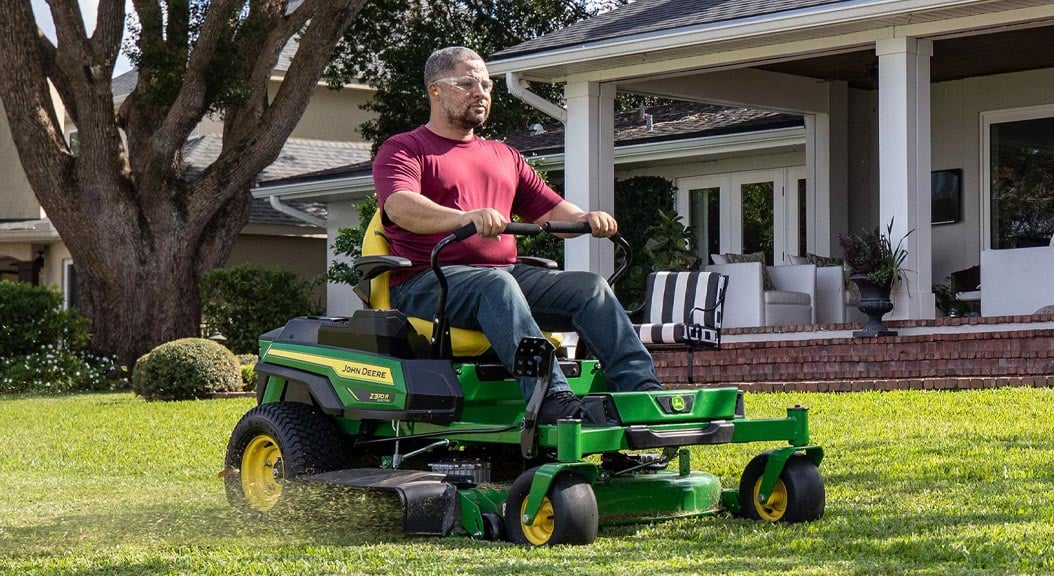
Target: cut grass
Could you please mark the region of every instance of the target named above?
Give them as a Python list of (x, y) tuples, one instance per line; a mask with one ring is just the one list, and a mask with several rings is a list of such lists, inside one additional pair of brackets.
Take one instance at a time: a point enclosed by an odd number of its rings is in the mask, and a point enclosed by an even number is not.
[[(261, 575), (316, 574), (530, 574), (892, 574), (1030, 574), (1054, 571), (1054, 389), (1006, 389), (962, 392), (899, 392), (836, 394), (760, 394), (747, 396), (748, 417), (780, 416), (791, 404), (809, 405), (813, 440), (824, 446), (827, 455), (821, 466), (827, 489), (827, 513), (821, 521), (802, 525), (770, 525), (721, 516), (603, 529), (594, 546), (533, 549), (463, 538), (406, 538), (401, 535), (399, 510), (391, 501), (365, 495), (335, 510), (314, 512), (297, 521), (249, 520), (227, 507), (219, 477), (228, 434), (252, 398), (151, 404), (122, 393), (54, 398), (7, 398), (0, 406), (0, 574), (38, 575), (171, 574)], [(749, 458), (772, 445), (750, 444), (693, 450), (693, 467), (716, 473), (727, 486), (734, 486)]]

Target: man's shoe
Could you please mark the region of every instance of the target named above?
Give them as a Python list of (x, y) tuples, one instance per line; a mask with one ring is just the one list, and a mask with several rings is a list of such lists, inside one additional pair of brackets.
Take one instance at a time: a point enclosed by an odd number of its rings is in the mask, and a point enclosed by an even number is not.
[(559, 390), (547, 394), (537, 417), (537, 423), (541, 425), (555, 425), (560, 419), (583, 419), (581, 400), (568, 390)]

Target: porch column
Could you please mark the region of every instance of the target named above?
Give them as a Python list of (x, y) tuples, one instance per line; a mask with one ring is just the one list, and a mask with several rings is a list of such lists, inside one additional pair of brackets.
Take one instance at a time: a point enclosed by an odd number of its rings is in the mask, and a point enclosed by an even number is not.
[(907, 271), (907, 282), (902, 282), (893, 295), (895, 306), (889, 318), (934, 318), (935, 310), (931, 284), (932, 270), (932, 252), (930, 222), (930, 186), (931, 152), (930, 117), (930, 58), (932, 54), (932, 42), (908, 37), (879, 40), (875, 45), (879, 61), (879, 226), (883, 234), (892, 219), (893, 223), (891, 238), (894, 247), (905, 234), (912, 232), (903, 242), (908, 254), (903, 266)]
[[(328, 214), (326, 222), (327, 234), (327, 267), (340, 260), (350, 265), (352, 260), (344, 256), (337, 256), (334, 249), (337, 236), (342, 227), (354, 228), (358, 226), (360, 222), (357, 204), (350, 201), (328, 202)], [(334, 282), (328, 282), (326, 286), (326, 314), (330, 316), (350, 316), (355, 311), (363, 308), (363, 304), (350, 285)]]
[[(565, 88), (567, 119), (565, 131), (565, 157), (564, 168), (565, 198), (586, 211), (602, 210), (614, 214), (614, 170), (613, 166), (615, 85), (595, 82), (569, 82)], [(607, 240), (582, 236), (565, 242), (565, 269), (570, 270), (591, 270), (607, 277), (613, 270), (613, 244)]]

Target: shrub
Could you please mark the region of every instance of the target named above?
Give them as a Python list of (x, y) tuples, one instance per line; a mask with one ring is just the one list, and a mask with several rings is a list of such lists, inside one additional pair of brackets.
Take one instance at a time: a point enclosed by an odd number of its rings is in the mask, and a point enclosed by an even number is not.
[(237, 357), (240, 364), (240, 370), (242, 382), (242, 389), (246, 391), (251, 391), (255, 390), (256, 384), (256, 380), (255, 365), (258, 360), (258, 356), (254, 354), (239, 354)]
[(32, 353), (0, 360), (0, 393), (66, 393), (70, 392), (114, 390), (123, 388), (128, 384), (125, 376), (126, 368), (117, 363), (116, 358), (86, 350), (72, 351), (60, 345), (49, 344)]
[(670, 180), (657, 176), (637, 176), (615, 182), (615, 217), (619, 224), (620, 233), (625, 237), (634, 251), (634, 259), (633, 264), (624, 278), (614, 288), (621, 303), (628, 308), (633, 308), (643, 302), (647, 274), (655, 270), (655, 264), (652, 255), (644, 249), (651, 237), (649, 229), (661, 222), (660, 214), (674, 211), (676, 187)]
[(83, 349), (89, 340), (89, 321), (81, 316), (74, 310), (61, 310), (62, 298), (60, 293), (50, 288), (23, 283), (6, 281), (0, 281), (0, 358), (12, 358), (36, 353), (44, 347), (61, 345), (66, 349), (75, 351)]
[(313, 300), (311, 292), (314, 283), (299, 279), (293, 272), (265, 269), (255, 264), (245, 264), (234, 268), (219, 269), (206, 273), (201, 282), (202, 315), (207, 331), (224, 334), (228, 348), (237, 353), (252, 353), (258, 350), (258, 338), (260, 334), (284, 325), (291, 317), (317, 314), (321, 311), (319, 303)]
[(160, 345), (137, 361), (133, 374), (132, 383), (133, 391), (148, 400), (176, 400), (205, 398), (216, 392), (238, 391), (241, 387), (241, 375), (237, 357), (225, 347), (210, 340), (198, 338), (185, 338)]

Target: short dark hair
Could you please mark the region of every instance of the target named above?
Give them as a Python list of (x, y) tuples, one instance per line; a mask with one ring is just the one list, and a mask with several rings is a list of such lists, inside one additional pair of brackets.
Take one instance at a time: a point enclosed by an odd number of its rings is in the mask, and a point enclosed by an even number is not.
[(471, 49), (463, 46), (451, 46), (434, 51), (427, 59), (424, 72), (424, 79), (426, 87), (438, 79), (448, 76), (460, 62), (470, 60), (484, 60), (481, 56)]

